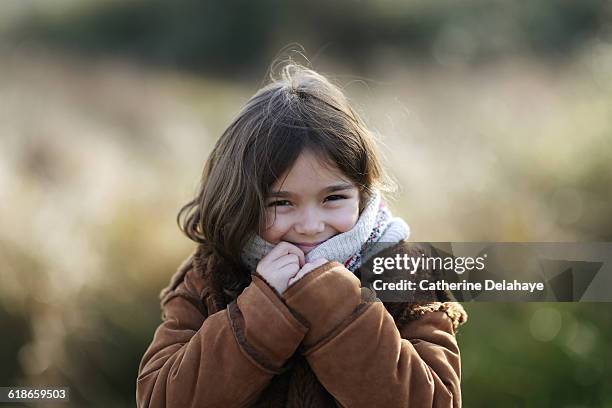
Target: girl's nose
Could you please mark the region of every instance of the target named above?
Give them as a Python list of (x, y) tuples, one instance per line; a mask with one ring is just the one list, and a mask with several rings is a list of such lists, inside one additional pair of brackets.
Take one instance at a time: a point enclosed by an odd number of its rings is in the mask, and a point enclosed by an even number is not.
[(300, 218), (296, 223), (294, 227), (296, 232), (300, 234), (309, 235), (314, 235), (323, 232), (325, 228), (325, 224), (322, 218), (318, 215), (316, 210), (305, 210), (302, 214)]

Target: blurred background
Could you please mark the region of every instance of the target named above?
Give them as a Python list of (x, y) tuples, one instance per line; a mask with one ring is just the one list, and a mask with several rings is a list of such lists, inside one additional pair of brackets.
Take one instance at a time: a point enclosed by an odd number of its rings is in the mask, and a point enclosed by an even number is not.
[[(276, 0), (222, 2), (142, 0), (3, 0), (0, 4), (0, 337), (0, 385), (69, 385), (73, 407), (133, 407), (138, 363), (160, 321), (158, 293), (194, 246), (175, 226), (176, 211), (194, 195), (202, 166), (215, 140), (250, 96), (264, 83), (271, 63), (279, 56), (291, 56), (323, 73), (342, 86), (378, 138), (387, 168), (400, 188), (388, 204), (411, 225), (415, 241), (612, 241), (612, 4), (603, 0), (440, 1), (358, 0), (280, 2)], [(471, 318), (458, 335), (463, 361), (464, 406), (612, 407), (612, 351), (612, 304), (465, 304)]]

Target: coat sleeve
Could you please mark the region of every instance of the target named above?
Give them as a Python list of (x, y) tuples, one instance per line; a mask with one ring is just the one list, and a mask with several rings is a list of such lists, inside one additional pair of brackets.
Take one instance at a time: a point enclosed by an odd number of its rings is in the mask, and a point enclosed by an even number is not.
[(152, 342), (146, 351), (139, 366), (136, 391), (137, 406), (141, 408), (182, 407), (230, 407), (247, 406), (255, 402), (274, 375), (283, 371), (285, 362), (294, 353), (308, 329), (295, 318), (279, 296), (260, 278), (254, 275), (251, 283), (228, 308), (207, 316), (206, 308), (193, 292), (194, 283), (192, 273), (187, 273), (184, 281), (177, 286), (163, 306), (163, 322), (156, 330)]
[(340, 264), (335, 262), (330, 262), (313, 271), (287, 289), (283, 295), (288, 305), (306, 319), (310, 327), (301, 350), (319, 380), (335, 398), (339, 406), (350, 407), (461, 407), (460, 374), (460, 356), (454, 333), (454, 325), (445, 311), (430, 311), (403, 326), (400, 332), (391, 316), (380, 301), (362, 301), (369, 289), (361, 289), (359, 279)]

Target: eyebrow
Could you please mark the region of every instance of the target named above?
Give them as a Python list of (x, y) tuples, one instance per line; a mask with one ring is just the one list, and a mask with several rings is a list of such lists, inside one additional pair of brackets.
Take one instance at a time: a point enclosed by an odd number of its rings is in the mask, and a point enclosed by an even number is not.
[[(341, 191), (348, 190), (354, 188), (353, 184), (347, 183), (340, 183), (342, 184), (337, 184), (329, 186), (320, 191), (323, 193), (328, 193)], [(279, 197), (283, 198), (292, 196), (293, 194), (287, 191), (273, 191), (269, 193), (269, 197)]]

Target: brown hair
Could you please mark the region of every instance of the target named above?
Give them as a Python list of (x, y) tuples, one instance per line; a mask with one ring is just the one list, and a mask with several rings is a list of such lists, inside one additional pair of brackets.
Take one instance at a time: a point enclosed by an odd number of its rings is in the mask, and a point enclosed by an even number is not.
[(275, 181), (290, 169), (302, 151), (309, 149), (335, 166), (360, 189), (361, 209), (375, 187), (384, 191), (388, 184), (376, 153), (372, 134), (351, 107), (341, 90), (315, 71), (290, 63), (282, 68), (279, 78), (274, 78), (251, 98), (217, 141), (204, 167), (198, 193), (195, 198), (182, 207), (177, 216), (179, 226), (186, 236), (198, 243), (203, 244), (234, 266), (239, 266), (241, 249), (251, 233), (259, 230), (265, 218), (265, 199)]

